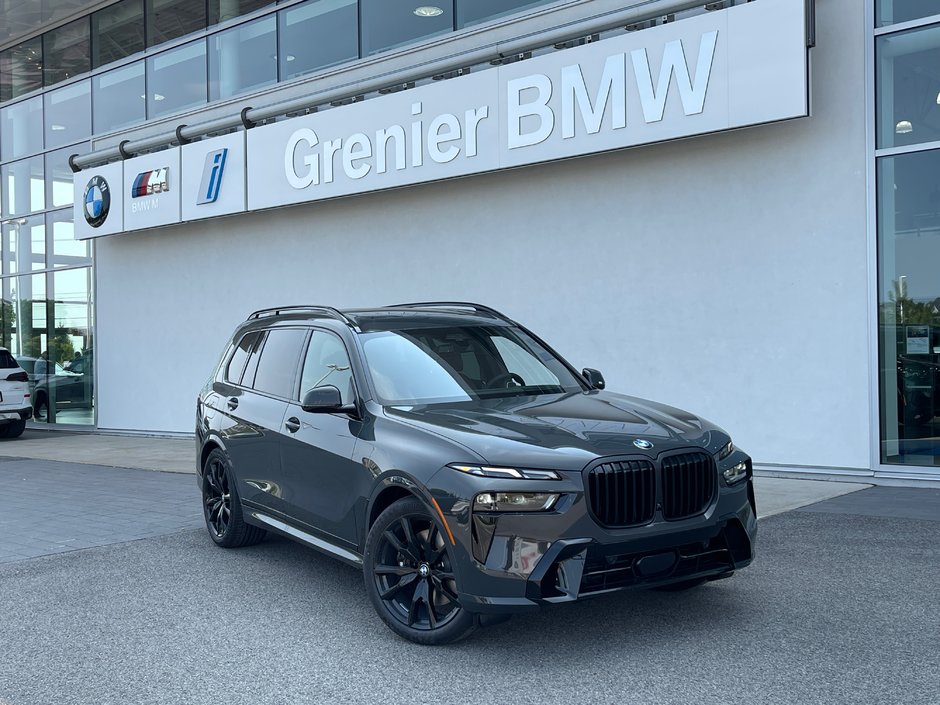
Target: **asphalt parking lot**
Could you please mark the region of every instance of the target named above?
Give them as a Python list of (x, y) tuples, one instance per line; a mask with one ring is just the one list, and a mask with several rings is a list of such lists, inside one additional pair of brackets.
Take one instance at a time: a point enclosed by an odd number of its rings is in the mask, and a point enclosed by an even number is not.
[[(11, 558), (0, 564), (0, 702), (4, 705), (182, 703), (543, 703), (547, 702), (691, 704), (718, 703), (902, 703), (909, 705), (940, 703), (940, 599), (940, 490), (872, 488), (761, 520), (758, 561), (734, 577), (684, 594), (633, 591), (551, 609), (478, 632), (469, 640), (446, 648), (421, 647), (400, 640), (382, 625), (366, 599), (360, 573), (302, 546), (273, 537), (250, 549), (227, 551), (215, 548), (200, 525), (198, 497), (192, 476), (103, 468), (83, 476), (49, 461), (11, 460), (0, 462), (0, 475), (48, 481), (51, 487), (71, 476), (87, 490), (35, 492), (40, 509), (21, 501), (0, 513), (0, 553), (8, 536), (21, 535), (25, 510), (54, 525), (62, 515), (78, 529), (96, 491), (86, 485), (105, 472), (108, 487), (131, 502), (120, 517), (107, 510), (92, 532), (105, 545)], [(164, 531), (150, 522), (136, 500), (150, 492), (163, 492)]]

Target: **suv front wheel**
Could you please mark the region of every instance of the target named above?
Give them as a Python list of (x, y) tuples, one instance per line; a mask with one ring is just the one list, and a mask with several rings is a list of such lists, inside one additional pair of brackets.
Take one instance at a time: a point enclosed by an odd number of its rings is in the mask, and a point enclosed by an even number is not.
[(371, 528), (367, 539), (364, 560), (364, 576), (368, 594), (380, 617), (397, 634), (413, 642), (430, 645), (452, 643), (469, 635), (477, 625), (477, 617), (463, 609), (458, 601), (451, 548), (440, 526), (422, 502), (412, 497), (395, 502), (381, 514)]

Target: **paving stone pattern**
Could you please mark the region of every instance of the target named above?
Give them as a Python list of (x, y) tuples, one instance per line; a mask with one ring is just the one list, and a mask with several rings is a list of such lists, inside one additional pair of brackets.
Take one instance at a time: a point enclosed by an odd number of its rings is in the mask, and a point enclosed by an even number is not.
[(7, 457), (0, 459), (0, 563), (159, 536), (203, 526), (199, 493), (193, 476), (179, 474)]

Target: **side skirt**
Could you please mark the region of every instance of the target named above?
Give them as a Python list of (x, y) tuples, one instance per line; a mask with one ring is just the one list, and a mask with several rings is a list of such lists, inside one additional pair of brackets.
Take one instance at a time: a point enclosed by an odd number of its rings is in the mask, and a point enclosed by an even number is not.
[(297, 528), (259, 511), (252, 509), (250, 515), (253, 523), (300, 542), (357, 568), (362, 568), (363, 559), (360, 555)]

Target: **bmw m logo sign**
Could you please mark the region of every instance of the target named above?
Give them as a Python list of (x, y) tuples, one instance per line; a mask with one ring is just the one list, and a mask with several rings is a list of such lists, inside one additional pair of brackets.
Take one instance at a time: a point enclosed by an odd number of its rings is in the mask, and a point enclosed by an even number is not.
[(109, 213), (111, 200), (109, 184), (102, 176), (94, 176), (88, 183), (84, 191), (83, 204), (83, 211), (86, 222), (93, 228), (101, 226), (105, 221)]
[(214, 203), (218, 198), (226, 160), (228, 149), (224, 148), (207, 153), (196, 203), (200, 205)]
[(644, 450), (648, 450), (653, 448), (653, 444), (650, 442), (643, 439), (637, 439), (633, 441), (634, 446), (640, 449)]
[(165, 167), (160, 169), (143, 172), (137, 175), (133, 183), (131, 190), (131, 198), (138, 198), (155, 194), (164, 193), (170, 191), (168, 176), (169, 168)]

